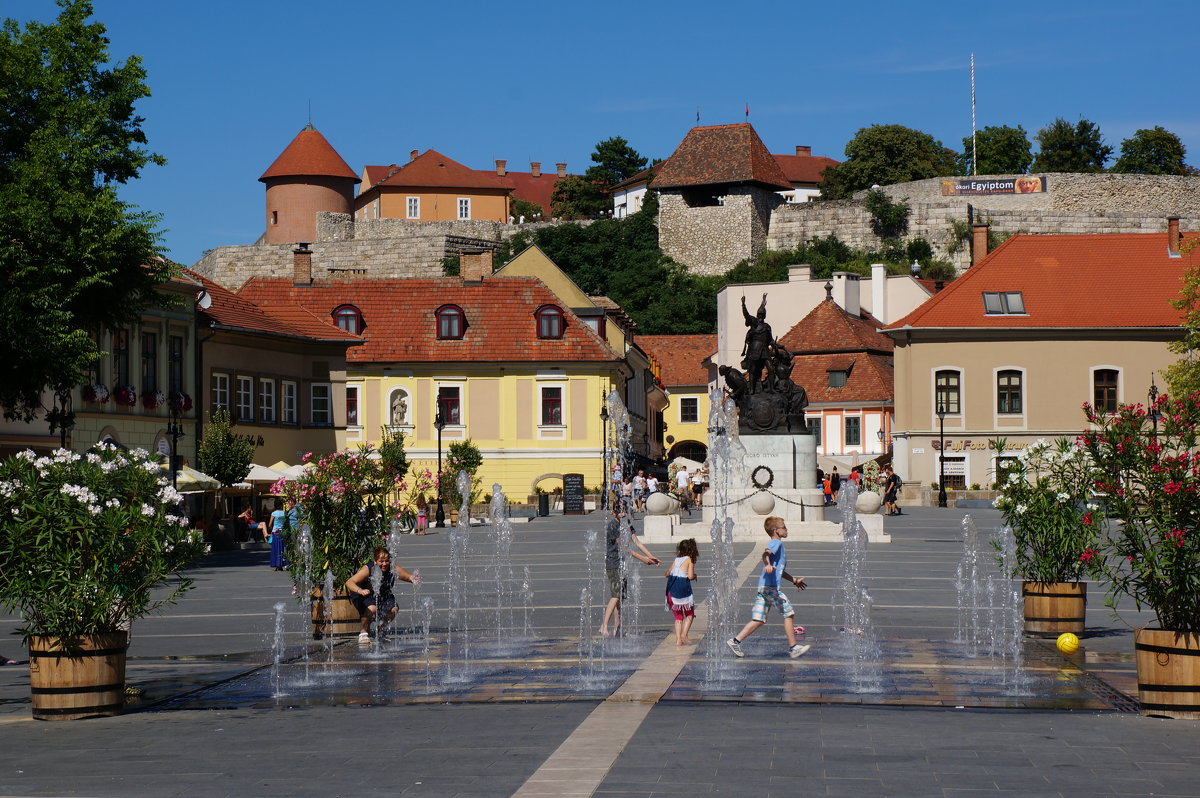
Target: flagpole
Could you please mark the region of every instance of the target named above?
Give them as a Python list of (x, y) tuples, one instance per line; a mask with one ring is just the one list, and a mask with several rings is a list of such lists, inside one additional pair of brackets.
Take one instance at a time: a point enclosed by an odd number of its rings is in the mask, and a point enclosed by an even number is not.
[(975, 81), (974, 54), (972, 52), (970, 60), (971, 100), (972, 132), (972, 172), (973, 176), (977, 176), (978, 170), (976, 135), (976, 104)]

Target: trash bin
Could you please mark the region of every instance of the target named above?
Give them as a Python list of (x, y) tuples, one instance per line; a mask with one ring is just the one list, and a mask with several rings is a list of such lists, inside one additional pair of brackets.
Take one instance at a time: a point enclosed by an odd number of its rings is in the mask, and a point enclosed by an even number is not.
[(542, 493), (538, 495), (538, 513), (539, 517), (548, 517), (550, 513), (549, 504), (550, 495)]

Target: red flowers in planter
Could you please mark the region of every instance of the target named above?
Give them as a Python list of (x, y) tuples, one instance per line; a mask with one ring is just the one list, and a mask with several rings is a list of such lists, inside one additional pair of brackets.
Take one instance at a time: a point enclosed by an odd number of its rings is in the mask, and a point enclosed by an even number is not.
[(121, 386), (116, 389), (114, 393), (114, 399), (116, 403), (124, 406), (131, 407), (136, 406), (137, 402), (137, 394), (135, 390), (132, 386)]
[(159, 390), (143, 393), (142, 400), (143, 407), (149, 410), (154, 410), (161, 406), (165, 401), (165, 395)]
[(176, 412), (181, 413), (185, 413), (191, 410), (193, 406), (192, 398), (187, 394), (182, 392), (174, 392), (169, 399), (171, 409)]
[(107, 387), (101, 384), (96, 384), (92, 385), (85, 385), (81, 390), (82, 399), (89, 403), (104, 404), (108, 402), (110, 395)]

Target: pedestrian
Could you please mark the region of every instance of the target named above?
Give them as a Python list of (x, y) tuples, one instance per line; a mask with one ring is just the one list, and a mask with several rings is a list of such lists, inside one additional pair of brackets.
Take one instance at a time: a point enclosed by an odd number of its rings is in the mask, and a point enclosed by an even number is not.
[(274, 508), (271, 514), (269, 541), (271, 549), (269, 565), (276, 571), (284, 570), (284, 559), (287, 539), (292, 527), (294, 508), (284, 509), (284, 501), (277, 497), (274, 502)]
[[(420, 576), (398, 566), (391, 566), (389, 550), (383, 546), (378, 546), (374, 549), (373, 562), (362, 567), (346, 581), (345, 586), (350, 596), (351, 601), (360, 613), (361, 629), (358, 639), (360, 643), (368, 643), (371, 637), (370, 625), (382, 614), (387, 614), (379, 628), (381, 630), (395, 618), (398, 608), (393, 591), (396, 576), (404, 581), (415, 584), (420, 582)], [(378, 584), (378, 596), (374, 593)]]
[(418, 495), (416, 502), (416, 534), (423, 535), (427, 533), (428, 525), (428, 503), (423, 493)]
[(646, 488), (647, 498), (652, 494), (658, 491), (658, 478), (652, 474), (646, 478), (647, 490)]
[(630, 478), (626, 477), (623, 481), (621, 488), (621, 500), (625, 507), (633, 507), (633, 492), (632, 481)]
[(686, 465), (683, 465), (676, 474), (676, 489), (679, 495), (681, 514), (685, 509), (689, 516), (691, 515), (691, 477)]
[(861, 484), (862, 473), (860, 469), (852, 469), (849, 476), (856, 489), (860, 488)]
[(885, 515), (893, 516), (903, 514), (898, 507), (897, 501), (898, 493), (903, 484), (901, 478), (896, 474), (890, 464), (886, 469), (886, 476), (884, 484), (884, 495), (883, 500), (885, 508)]
[(822, 485), (822, 489), (824, 497), (824, 505), (832, 505), (832, 490), (831, 479), (828, 475), (823, 481)]
[(704, 490), (704, 482), (705, 478), (703, 468), (698, 468), (694, 473), (692, 477), (692, 491), (694, 502), (699, 506), (702, 502), (702, 498)]
[(830, 475), (830, 484), (831, 492), (835, 502), (841, 487), (841, 477), (836, 466), (835, 465)]
[(691, 644), (688, 634), (694, 620), (694, 597), (692, 583), (696, 579), (695, 564), (698, 559), (698, 549), (694, 538), (689, 538), (680, 541), (677, 546), (676, 557), (667, 573), (666, 598), (667, 609), (673, 613), (678, 647)]
[(819, 489), (823, 489), (823, 486), (825, 478), (825, 472), (819, 466), (817, 469), (817, 476), (816, 487)]
[(792, 620), (795, 613), (790, 601), (780, 589), (781, 579), (789, 582), (802, 591), (807, 587), (804, 577), (792, 577), (786, 570), (786, 553), (783, 542), (788, 533), (785, 521), (776, 515), (765, 519), (764, 528), (770, 539), (762, 552), (763, 567), (758, 582), (758, 590), (751, 614), (752, 618), (738, 635), (726, 641), (726, 645), (739, 658), (744, 657), (742, 643), (747, 637), (766, 623), (770, 605), (774, 604), (782, 615), (788, 646), (788, 655), (794, 659), (800, 657), (810, 649), (809, 645), (797, 644), (796, 630)]
[(634, 512), (644, 512), (644, 501), (646, 493), (646, 480), (644, 470), (639, 470), (637, 474), (633, 479), (633, 503), (632, 507)]
[(610, 599), (606, 607), (599, 631), (602, 636), (609, 637), (611, 625), (611, 635), (615, 637), (619, 633), (621, 600), (625, 597), (627, 587), (621, 573), (621, 559), (623, 554), (627, 553), (636, 559), (648, 565), (658, 565), (661, 561), (652, 555), (630, 528), (630, 547), (626, 550), (621, 544), (621, 531), (623, 520), (626, 515), (626, 509), (621, 503), (617, 503), (606, 527), (606, 543), (605, 566), (610, 595)]

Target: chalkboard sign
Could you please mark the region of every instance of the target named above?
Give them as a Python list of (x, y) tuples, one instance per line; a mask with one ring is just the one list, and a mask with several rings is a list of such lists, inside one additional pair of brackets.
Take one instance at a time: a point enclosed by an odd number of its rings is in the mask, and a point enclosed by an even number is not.
[(584, 476), (579, 473), (569, 473), (563, 475), (563, 515), (584, 515)]

